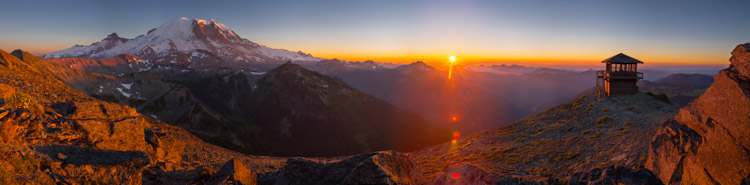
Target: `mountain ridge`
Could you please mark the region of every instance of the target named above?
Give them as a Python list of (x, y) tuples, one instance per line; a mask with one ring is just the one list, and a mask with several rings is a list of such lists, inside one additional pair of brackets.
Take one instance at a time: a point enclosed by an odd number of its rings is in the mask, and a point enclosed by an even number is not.
[[(340, 79), (329, 77), (288, 62), (265, 73), (255, 84), (247, 99), (242, 101), (248, 106), (244, 108), (248, 121), (254, 123), (259, 123), (260, 127), (278, 131), (276, 136), (271, 136), (276, 142), (286, 141), (285, 137), (300, 135), (302, 140), (298, 141), (289, 140), (288, 142), (304, 142), (292, 146), (299, 146), (304, 153), (317, 155), (338, 151), (338, 155), (345, 154), (340, 151), (354, 150), (349, 148), (360, 148), (359, 151), (374, 151), (389, 148), (399, 151), (410, 151), (421, 147), (448, 141), (451, 133), (446, 130), (435, 126), (417, 115), (393, 106), (386, 102), (361, 92), (351, 87)], [(306, 146), (315, 146), (313, 148), (302, 150)], [(329, 133), (352, 133), (350, 134), (331, 134)], [(316, 142), (309, 142), (314, 138)], [(334, 145), (328, 143), (339, 143)]]

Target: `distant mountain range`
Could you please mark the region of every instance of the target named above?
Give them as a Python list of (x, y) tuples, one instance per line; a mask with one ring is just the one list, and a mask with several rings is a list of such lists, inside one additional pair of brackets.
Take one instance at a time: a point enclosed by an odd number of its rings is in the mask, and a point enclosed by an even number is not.
[[(265, 47), (241, 38), (227, 27), (212, 20), (191, 20), (180, 18), (168, 22), (134, 39), (122, 39), (113, 34), (101, 41), (88, 46), (78, 46), (45, 55), (51, 63), (67, 67), (67, 71), (78, 70), (97, 73), (63, 79), (67, 84), (91, 96), (112, 102), (128, 105), (153, 118), (185, 128), (192, 133), (211, 143), (235, 150), (253, 154), (283, 156), (337, 156), (389, 149), (408, 151), (450, 140), (451, 133), (410, 112), (394, 107), (388, 103), (353, 89), (340, 80), (318, 74), (290, 62), (302, 64), (319, 69), (342, 71), (350, 68), (335, 68), (327, 63), (340, 61), (318, 59), (306, 54)], [(359, 68), (384, 69), (373, 62), (352, 63), (346, 62)], [(160, 47), (167, 43), (171, 47)], [(55, 58), (51, 57), (77, 57), (73, 58)]]
[[(291, 151), (275, 152), (253, 144), (239, 141), (258, 137), (260, 125), (271, 129), (269, 121), (279, 125), (281, 120), (264, 120), (247, 111), (247, 107), (252, 107), (263, 102), (252, 100), (259, 81), (268, 72), (286, 62), (294, 63), (311, 70), (340, 79), (351, 87), (406, 110), (416, 113), (436, 126), (459, 131), (468, 134), (503, 126), (523, 117), (566, 101), (594, 85), (594, 71), (579, 71), (509, 65), (476, 66), (470, 65), (455, 65), (453, 81), (448, 84), (446, 72), (420, 62), (395, 67), (374, 61), (352, 62), (316, 58), (303, 53), (269, 48), (240, 37), (225, 25), (212, 20), (178, 18), (133, 39), (125, 39), (113, 34), (99, 42), (86, 46), (78, 46), (44, 55), (51, 62), (68, 68), (116, 76), (115, 81), (110, 77), (100, 82), (91, 82), (83, 88), (82, 81), (68, 79), (66, 83), (92, 96), (138, 108), (142, 112), (167, 122), (182, 126), (204, 139), (236, 150), (260, 154), (284, 155)], [(156, 84), (161, 87), (171, 87), (156, 91), (147, 88)], [(163, 111), (167, 106), (180, 111), (167, 113)], [(230, 129), (248, 123), (255, 126), (243, 126), (244, 129)], [(215, 122), (226, 126), (206, 127)], [(276, 137), (265, 133), (264, 139)], [(446, 91), (450, 87), (456, 91)]]

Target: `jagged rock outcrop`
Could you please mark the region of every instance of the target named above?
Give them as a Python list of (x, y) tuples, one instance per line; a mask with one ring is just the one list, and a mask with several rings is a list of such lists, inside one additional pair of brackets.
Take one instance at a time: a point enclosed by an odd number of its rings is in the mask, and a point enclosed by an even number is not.
[(665, 122), (651, 142), (646, 167), (651, 170), (666, 184), (738, 184), (750, 182), (750, 43), (737, 46), (732, 53), (731, 64), (728, 68), (719, 72), (714, 78), (714, 82), (707, 91), (693, 102), (681, 109), (675, 117)]

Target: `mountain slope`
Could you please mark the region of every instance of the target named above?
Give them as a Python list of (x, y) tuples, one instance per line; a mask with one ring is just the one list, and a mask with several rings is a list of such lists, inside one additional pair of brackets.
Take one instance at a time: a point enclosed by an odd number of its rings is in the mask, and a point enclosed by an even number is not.
[[(35, 69), (56, 78), (71, 87), (87, 95), (102, 100), (132, 107), (140, 113), (170, 124), (186, 129), (191, 133), (210, 143), (239, 151), (243, 151), (250, 147), (248, 143), (239, 141), (247, 139), (244, 132), (231, 132), (234, 127), (223, 117), (202, 102), (187, 88), (181, 84), (167, 81), (154, 74), (142, 72), (119, 76), (114, 76), (66, 68), (46, 61), (22, 50), (16, 50), (12, 54)], [(122, 55), (115, 58), (107, 59), (81, 59), (72, 61), (86, 61), (103, 64), (99, 62), (111, 62), (115, 63), (131, 61), (138, 62), (137, 58)]]
[[(583, 96), (570, 102), (562, 104), (530, 116), (504, 127), (479, 133), (460, 139), (454, 143), (448, 143), (423, 149), (413, 154), (417, 164), (426, 179), (441, 178), (453, 173), (470, 176), (484, 176), (506, 171), (516, 171), (557, 178), (567, 177), (579, 173), (584, 173), (595, 168), (601, 169), (616, 165), (623, 169), (636, 170), (643, 167), (646, 160), (650, 137), (656, 134), (656, 128), (664, 121), (676, 113), (676, 107), (662, 102), (644, 93), (633, 95), (627, 95), (608, 98), (603, 101), (597, 101), (594, 95)], [(480, 170), (465, 171), (468, 166), (474, 166)]]
[(676, 74), (672, 74), (666, 77), (657, 80), (653, 82), (646, 80), (642, 80), (637, 83), (640, 90), (657, 94), (666, 94), (671, 102), (678, 106), (684, 106), (691, 102), (703, 93), (713, 83), (713, 79), (711, 76), (700, 74), (686, 74), (678, 73)]
[(654, 171), (663, 182), (671, 184), (750, 184), (750, 134), (750, 80), (750, 43), (739, 45), (732, 51), (731, 64), (728, 68), (719, 72), (714, 78), (714, 82), (706, 91), (694, 101), (681, 109), (677, 115), (663, 123), (656, 136), (652, 137), (648, 160), (646, 167)]
[(165, 177), (164, 171), (195, 170), (200, 167), (217, 168), (229, 159), (238, 159), (254, 168), (254, 173), (268, 172), (269, 166), (277, 165), (284, 160), (269, 158), (259, 160), (206, 143), (182, 129), (159, 122), (139, 114), (132, 108), (102, 101), (85, 95), (69, 87), (44, 70), (34, 69), (27, 65), (33, 60), (24, 56), (22, 60), (4, 51), (0, 51), (0, 93), (0, 129), (0, 152), (4, 157), (0, 159), (0, 184), (133, 184), (148, 183), (144, 179)]
[(101, 59), (114, 57), (123, 54), (128, 54), (147, 59), (151, 59), (174, 56), (182, 54), (188, 54), (193, 51), (204, 50), (214, 54), (226, 63), (230, 63), (234, 65), (273, 64), (278, 64), (288, 61), (316, 61), (321, 60), (301, 52), (293, 52), (281, 49), (274, 49), (250, 41), (241, 37), (228, 27), (213, 20), (189, 19), (183, 17), (171, 20), (154, 29), (150, 30), (147, 34), (131, 39), (120, 38), (115, 32), (101, 41), (85, 46), (77, 45), (67, 49), (50, 53), (42, 57), (47, 58), (96, 58)]
[[(342, 155), (387, 149), (408, 151), (450, 140), (450, 132), (435, 126), (417, 115), (395, 107), (384, 101), (363, 93), (349, 86), (339, 79), (329, 77), (306, 69), (296, 64), (286, 63), (266, 73), (255, 84), (250, 95), (242, 101), (246, 105), (243, 109), (249, 123), (259, 126), (263, 131), (264, 136), (270, 138), (266, 151), (273, 151), (282, 155), (303, 155), (325, 156)], [(277, 146), (296, 146), (293, 148), (281, 148)]]

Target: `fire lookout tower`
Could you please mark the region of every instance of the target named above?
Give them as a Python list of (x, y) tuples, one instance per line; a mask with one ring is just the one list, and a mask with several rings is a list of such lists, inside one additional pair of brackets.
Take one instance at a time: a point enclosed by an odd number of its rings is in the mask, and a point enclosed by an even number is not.
[[(606, 70), (601, 71), (597, 71), (597, 81), (596, 88), (597, 98), (610, 96), (614, 95), (635, 94), (638, 92), (637, 81), (643, 78), (643, 73), (637, 71), (637, 64), (641, 63), (642, 65), (643, 62), (621, 53), (604, 60), (600, 63), (606, 63)], [(603, 85), (603, 91), (601, 90)]]

